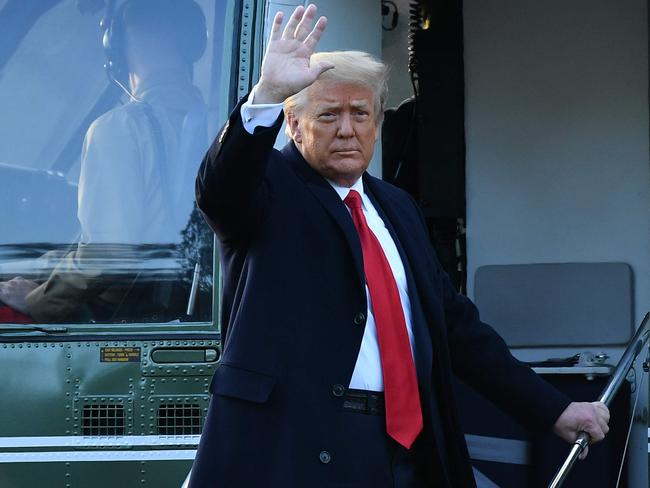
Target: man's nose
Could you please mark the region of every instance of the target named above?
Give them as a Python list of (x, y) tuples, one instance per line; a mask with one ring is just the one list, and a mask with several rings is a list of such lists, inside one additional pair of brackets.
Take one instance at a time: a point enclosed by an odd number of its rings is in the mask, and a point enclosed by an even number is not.
[(354, 136), (354, 131), (350, 114), (346, 113), (343, 113), (338, 121), (340, 121), (338, 129), (338, 137), (347, 138)]

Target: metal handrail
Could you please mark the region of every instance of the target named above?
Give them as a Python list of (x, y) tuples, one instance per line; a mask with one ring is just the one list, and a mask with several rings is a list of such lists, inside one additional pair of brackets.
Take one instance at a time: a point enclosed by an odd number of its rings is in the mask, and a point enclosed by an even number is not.
[[(598, 400), (603, 403), (608, 407), (625, 379), (636, 358), (650, 338), (650, 312), (647, 312), (641, 324), (633, 338), (628, 345), (622, 357), (604, 389)], [(551, 482), (548, 488), (559, 488), (565, 480), (567, 476), (578, 457), (590, 443), (590, 436), (585, 432), (580, 432), (569, 454)]]

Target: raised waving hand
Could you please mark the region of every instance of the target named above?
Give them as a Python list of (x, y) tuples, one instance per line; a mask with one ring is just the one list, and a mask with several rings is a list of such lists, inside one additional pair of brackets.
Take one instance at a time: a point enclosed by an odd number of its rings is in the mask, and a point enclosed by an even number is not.
[(334, 67), (328, 63), (310, 63), (310, 57), (322, 35), (328, 20), (324, 17), (320, 17), (312, 28), (317, 9), (315, 5), (311, 4), (306, 8), (300, 6), (296, 8), (282, 31), (283, 13), (279, 11), (274, 18), (269, 41), (262, 65), (261, 77), (255, 89), (254, 103), (279, 103), (310, 85), (316, 80), (321, 73)]

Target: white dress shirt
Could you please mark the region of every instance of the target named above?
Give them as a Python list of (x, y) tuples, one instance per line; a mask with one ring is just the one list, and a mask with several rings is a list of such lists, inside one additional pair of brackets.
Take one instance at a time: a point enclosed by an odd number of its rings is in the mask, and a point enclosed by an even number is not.
[[(414, 349), (414, 343), (410, 302), (408, 292), (405, 270), (396, 246), (388, 230), (368, 196), (364, 192), (362, 179), (360, 177), (351, 188), (340, 186), (331, 181), (327, 180), (343, 201), (351, 189), (360, 193), (362, 201), (362, 209), (369, 228), (377, 238), (389, 263), (396, 282), (405, 319), (412, 353)], [(375, 391), (384, 391), (381, 360), (376, 328), (369, 291), (366, 284), (366, 294), (368, 306), (366, 323), (359, 353), (349, 386), (351, 388)], [(248, 101), (243, 104), (240, 112), (245, 130), (252, 134), (257, 126), (269, 127), (274, 124), (282, 109), (282, 104), (253, 104), (254, 94), (254, 89)]]

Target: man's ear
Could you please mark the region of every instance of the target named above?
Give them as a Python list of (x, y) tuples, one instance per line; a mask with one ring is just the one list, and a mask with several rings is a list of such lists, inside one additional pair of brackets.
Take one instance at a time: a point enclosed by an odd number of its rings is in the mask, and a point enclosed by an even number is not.
[(292, 140), (299, 145), (302, 141), (302, 137), (299, 125), (298, 120), (293, 113), (287, 113), (287, 124), (289, 128), (291, 135)]

